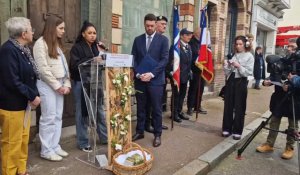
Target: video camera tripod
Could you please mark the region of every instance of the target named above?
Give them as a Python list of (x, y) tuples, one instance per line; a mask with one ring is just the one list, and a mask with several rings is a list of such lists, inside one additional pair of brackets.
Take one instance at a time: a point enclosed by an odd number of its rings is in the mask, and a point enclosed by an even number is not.
[[(268, 130), (273, 131), (291, 136), (296, 141), (297, 145), (298, 155), (298, 159), (299, 173), (300, 175), (300, 150), (299, 148), (300, 134), (297, 130), (293, 129), (287, 129), (283, 131), (271, 129), (272, 128), (267, 128), (266, 126), (270, 120), (273, 116), (272, 113), (268, 119), (267, 117), (267, 120), (261, 122), (261, 123), (254, 131), (241, 147), (242, 148), (238, 149), (237, 155), (237, 159), (241, 159), (241, 155), (256, 136), (263, 128)], [(293, 93), (292, 91), (288, 91), (288, 92), (282, 100), (277, 104), (277, 108), (281, 106), (290, 95), (292, 99), (292, 106), (293, 118), (294, 126), (296, 126), (295, 108), (294, 103), (295, 105)]]

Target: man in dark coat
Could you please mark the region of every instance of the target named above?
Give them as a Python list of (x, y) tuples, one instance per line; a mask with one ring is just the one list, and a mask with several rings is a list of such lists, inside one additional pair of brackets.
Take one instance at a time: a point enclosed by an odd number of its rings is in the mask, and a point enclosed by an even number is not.
[(261, 79), (265, 79), (265, 63), (263, 57), (262, 51), (262, 47), (258, 46), (257, 48), (256, 46), (255, 53), (254, 72), (253, 73), (255, 81), (255, 87), (253, 88), (257, 89), (260, 89), (259, 84)]
[[(273, 130), (278, 130), (283, 116), (288, 117), (288, 124), (289, 122), (288, 129), (291, 130), (298, 130), (298, 119), (300, 118), (299, 113), (300, 90), (298, 88), (293, 96), (295, 100), (295, 111), (296, 121), (293, 120), (293, 107), (291, 97), (287, 92), (287, 88), (284, 84), (282, 88), (281, 86), (275, 85), (275, 90), (271, 97), (270, 106), (270, 110), (272, 113), (271, 119), (269, 124), (271, 129), (268, 134), (267, 141), (263, 144), (257, 147), (256, 150), (262, 153), (271, 152), (275, 149), (273, 148), (278, 132)], [(287, 135), (286, 141), (286, 147), (281, 157), (284, 159), (291, 159), (294, 154), (294, 148), (293, 146), (295, 141), (292, 135)], [(273, 82), (281, 82), (281, 75), (275, 76), (271, 74), (269, 80), (264, 80), (263, 85), (265, 86), (269, 86), (273, 85)], [(297, 47), (295, 39), (289, 39), (288, 50), (290, 54), (294, 53)]]
[(192, 73), (192, 77), (190, 81), (190, 86), (188, 92), (187, 103), (188, 109), (187, 114), (192, 116), (193, 112), (193, 108), (196, 112), (197, 109), (201, 114), (207, 114), (207, 111), (202, 108), (201, 105), (202, 97), (204, 89), (205, 81), (202, 77), (201, 74), (201, 70), (195, 65), (195, 61), (196, 61), (199, 55), (198, 54), (200, 46), (200, 27), (199, 27), (194, 30), (194, 32), (193, 37), (189, 43), (191, 47), (192, 51), (192, 68), (191, 66)]

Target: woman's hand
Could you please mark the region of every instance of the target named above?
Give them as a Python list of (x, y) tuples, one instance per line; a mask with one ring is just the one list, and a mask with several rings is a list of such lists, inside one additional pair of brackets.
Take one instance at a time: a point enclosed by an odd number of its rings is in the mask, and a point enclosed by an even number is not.
[(240, 68), (241, 66), (237, 61), (233, 61), (231, 64), (236, 68)]
[(64, 95), (64, 91), (65, 91), (63, 86), (59, 88), (55, 91), (61, 95)]
[(36, 108), (40, 103), (41, 101), (39, 96), (36, 96), (34, 100), (30, 102), (30, 105), (33, 107), (31, 108)]

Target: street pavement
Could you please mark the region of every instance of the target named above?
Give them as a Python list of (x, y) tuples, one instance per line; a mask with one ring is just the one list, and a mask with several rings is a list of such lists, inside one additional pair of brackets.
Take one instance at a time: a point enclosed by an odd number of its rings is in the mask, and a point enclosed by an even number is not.
[[(204, 96), (203, 107), (208, 110), (208, 114), (199, 116), (196, 122), (195, 115), (188, 121), (184, 121), (180, 124), (176, 123), (173, 130), (164, 130), (162, 137), (162, 145), (157, 148), (152, 147), (153, 135), (145, 132), (145, 139), (137, 141), (137, 143), (153, 152), (154, 156), (153, 168), (146, 174), (151, 175), (169, 175), (174, 174), (190, 175), (187, 173), (180, 173), (182, 169), (193, 169), (188, 167), (200, 157), (205, 155), (211, 157), (207, 153), (215, 151), (211, 150), (226, 140), (229, 142), (235, 142), (230, 138), (225, 138), (221, 137), (221, 132), (223, 109), (224, 102), (221, 98)], [(77, 160), (76, 158), (85, 155), (85, 153), (77, 149), (76, 146), (75, 136), (73, 136), (62, 140), (62, 148), (71, 154), (61, 162), (52, 162), (39, 158), (39, 143), (34, 143), (30, 144), (29, 162), (28, 164), (30, 175), (38, 175), (42, 174), (57, 175), (69, 174), (80, 175), (82, 174), (87, 175), (101, 174), (102, 175), (108, 175), (113, 174), (106, 170), (100, 170), (85, 164)], [(246, 115), (245, 126), (260, 117), (268, 108), (270, 96), (274, 88), (268, 88), (264, 87), (260, 90), (249, 89)], [(163, 123), (170, 128), (171, 122), (169, 118), (171, 112), (166, 112), (164, 116)], [(210, 164), (204, 173), (213, 168), (220, 160), (214, 162), (215, 165)], [(104, 154), (106, 150), (106, 145), (101, 145), (101, 150)], [(228, 149), (226, 156), (230, 154), (231, 149)], [(135, 128), (135, 123), (133, 123), (133, 128)], [(197, 165), (196, 169), (200, 167)]]
[[(268, 134), (267, 130), (263, 129), (255, 138), (248, 147), (242, 155), (242, 159), (240, 160), (236, 159), (237, 155), (237, 151), (235, 151), (227, 157), (216, 167), (212, 171), (207, 174), (210, 175), (242, 175), (240, 174), (249, 175), (295, 175), (299, 173), (297, 146), (295, 144), (295, 155), (292, 159), (288, 160), (281, 159), (281, 155), (284, 150), (286, 141), (286, 134), (279, 134), (274, 146), (275, 149), (273, 153), (260, 153), (255, 151), (256, 147), (265, 142)], [(281, 128), (279, 129), (283, 130), (287, 129), (288, 123), (286, 118), (283, 118), (282, 121)]]

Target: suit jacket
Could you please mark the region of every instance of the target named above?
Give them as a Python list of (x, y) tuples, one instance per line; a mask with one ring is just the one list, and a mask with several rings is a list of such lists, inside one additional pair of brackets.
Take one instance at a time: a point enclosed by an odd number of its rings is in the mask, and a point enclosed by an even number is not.
[(150, 80), (150, 85), (161, 85), (165, 84), (165, 68), (168, 62), (169, 53), (168, 52), (169, 44), (168, 46), (168, 41), (167, 37), (157, 33), (155, 33), (148, 51), (146, 49), (146, 38), (145, 34), (143, 34), (135, 38), (132, 49), (132, 54), (134, 57), (134, 65), (135, 81), (135, 85), (138, 86), (145, 83), (136, 77), (137, 72), (135, 71), (136, 69), (147, 54), (154, 59), (158, 63), (157, 65), (151, 72), (154, 76), (155, 77)]
[(197, 60), (200, 46), (200, 41), (193, 36), (189, 43), (191, 47), (192, 52), (192, 56), (193, 60), (192, 61), (192, 65), (191, 70), (192, 68), (193, 73), (195, 73), (200, 75), (201, 71), (201, 70), (193, 63)]
[(32, 65), (27, 57), (21, 50), (16, 47), (9, 41), (5, 42), (0, 49), (0, 109), (11, 111), (16, 111), (25, 110), (29, 101), (34, 101), (35, 97), (39, 95), (37, 90), (36, 83), (37, 78), (34, 72)]
[[(186, 51), (182, 43), (180, 42), (180, 78), (180, 83), (187, 83), (190, 77), (190, 72), (193, 61), (192, 63), (192, 51), (190, 45), (188, 51)], [(170, 49), (169, 54), (169, 62), (167, 68), (167, 72), (169, 73), (173, 71), (173, 64), (174, 60), (173, 45)]]

